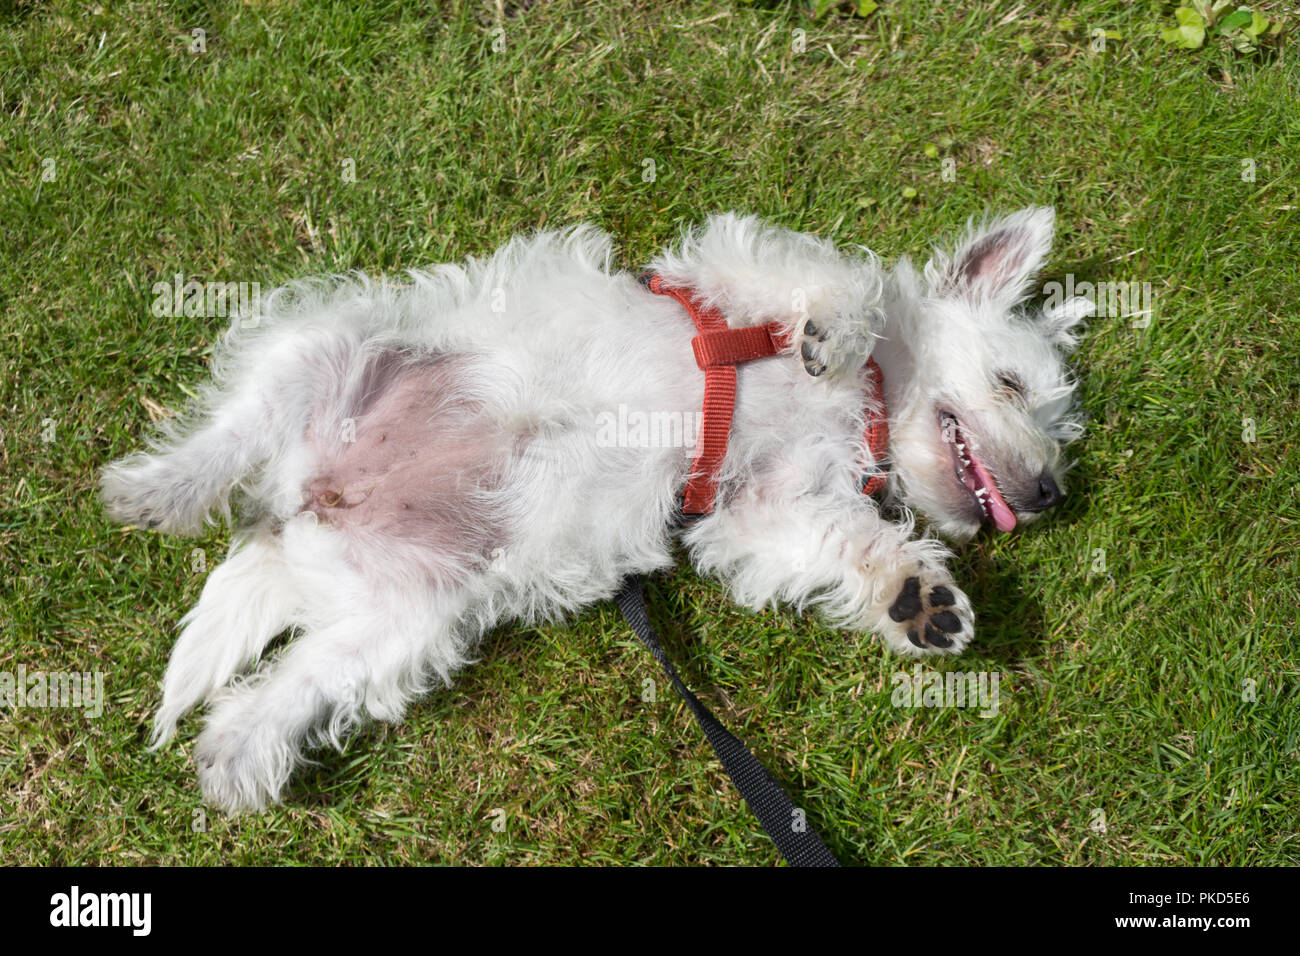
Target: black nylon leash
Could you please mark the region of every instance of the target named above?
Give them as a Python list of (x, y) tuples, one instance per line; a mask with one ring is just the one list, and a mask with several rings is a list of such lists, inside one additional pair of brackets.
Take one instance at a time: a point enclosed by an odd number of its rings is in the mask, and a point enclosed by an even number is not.
[(643, 595), (643, 576), (634, 574), (625, 580), (615, 600), (625, 619), (661, 666), (677, 691), (691, 709), (727, 773), (788, 864), (792, 866), (840, 866), (837, 861), (780, 785), (741, 741), (725, 729), (709, 710), (682, 681), (667, 656), (650, 623)]

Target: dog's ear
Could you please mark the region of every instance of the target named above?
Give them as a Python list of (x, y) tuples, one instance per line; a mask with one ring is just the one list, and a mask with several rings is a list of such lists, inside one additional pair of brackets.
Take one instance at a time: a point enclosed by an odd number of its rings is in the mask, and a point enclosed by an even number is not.
[(937, 252), (927, 265), (925, 274), (933, 295), (966, 299), (975, 304), (991, 304), (1007, 310), (1023, 299), (1028, 291), (1027, 286), (1041, 268), (1050, 251), (1054, 227), (1054, 211), (1052, 207), (1028, 207), (1020, 211), (983, 225), (970, 224), (966, 238), (950, 257)]

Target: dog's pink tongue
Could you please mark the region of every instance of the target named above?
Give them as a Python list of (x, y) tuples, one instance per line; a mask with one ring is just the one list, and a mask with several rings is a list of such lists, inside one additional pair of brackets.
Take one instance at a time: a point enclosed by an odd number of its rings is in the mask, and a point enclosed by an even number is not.
[(999, 531), (1008, 532), (1014, 529), (1017, 522), (1014, 514), (998, 491), (997, 486), (990, 472), (977, 460), (973, 460), (972, 464), (978, 478), (986, 492), (986, 502), (987, 510), (995, 526)]
[(1008, 532), (1014, 529), (1016, 525), (1016, 519), (1014, 514), (996, 490), (992, 490), (988, 500), (989, 512), (995, 526), (999, 531)]

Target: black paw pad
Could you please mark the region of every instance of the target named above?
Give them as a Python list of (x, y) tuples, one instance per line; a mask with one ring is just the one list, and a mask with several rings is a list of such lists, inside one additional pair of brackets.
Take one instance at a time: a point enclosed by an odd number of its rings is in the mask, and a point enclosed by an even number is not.
[(951, 590), (944, 586), (938, 586), (930, 590), (930, 600), (931, 606), (950, 606), (955, 603), (954, 596)]
[(930, 621), (933, 625), (941, 631), (947, 633), (953, 633), (961, 630), (961, 622), (957, 615), (951, 611), (945, 610), (931, 616)]
[(922, 609), (920, 590), (920, 581), (918, 577), (908, 577), (898, 597), (888, 610), (889, 617), (894, 621), (900, 623), (916, 616)]
[(810, 345), (806, 342), (801, 346), (801, 353), (804, 359), (803, 363), (805, 370), (810, 376), (817, 377), (821, 375), (826, 370), (826, 366), (817, 361), (810, 356)]
[(810, 376), (817, 377), (826, 372), (826, 365), (819, 361), (815, 353), (813, 344), (808, 339), (819, 334), (817, 341), (824, 341), (828, 334), (809, 321), (804, 325), (804, 333), (807, 338), (800, 344), (800, 353), (805, 370)]
[[(822, 330), (810, 320), (805, 323), (804, 330), (804, 335), (810, 338), (815, 337), (818, 342), (825, 342), (829, 334), (829, 330)], [(808, 357), (806, 353), (804, 357)]]
[(952, 640), (943, 634), (931, 623), (927, 622), (924, 630), (925, 636), (925, 640), (929, 645), (940, 648), (949, 648), (952, 644)]

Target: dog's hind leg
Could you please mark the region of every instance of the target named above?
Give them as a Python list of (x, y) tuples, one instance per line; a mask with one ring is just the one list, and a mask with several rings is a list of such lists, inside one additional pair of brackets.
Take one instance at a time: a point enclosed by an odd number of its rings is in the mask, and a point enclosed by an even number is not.
[(360, 347), (357, 332), (318, 329), (299, 332), (289, 328), (246, 341), (227, 338), (219, 364), (229, 367), (220, 386), (208, 389), (198, 409), (177, 423), (164, 421), (149, 453), (138, 452), (103, 468), (100, 488), (110, 517), (124, 523), (174, 534), (197, 534), (214, 509), (228, 516), (230, 492), (249, 472), (287, 454), (302, 441), (314, 397), (332, 395), (338, 388), (336, 369), (351, 367)]
[(452, 619), (440, 613), (430, 606), (378, 609), (361, 604), (353, 614), (299, 636), (272, 665), (217, 697), (195, 747), (195, 760), (205, 800), (228, 812), (255, 810), (280, 801), (281, 792), (309, 746), (327, 743), (341, 749), (343, 738), (366, 718), (395, 722), (401, 718), (408, 702), (425, 690), (429, 674), (464, 663)]
[(214, 508), (226, 511), (228, 495), (235, 483), (270, 452), (262, 436), (272, 428), (272, 414), (259, 388), (251, 386), (213, 399), (199, 426), (188, 431), (164, 425), (162, 438), (154, 443), (153, 453), (138, 452), (105, 467), (101, 475), (101, 492), (110, 517), (123, 523), (175, 534), (197, 534)]
[(285, 565), (278, 540), (266, 532), (234, 542), (229, 558), (211, 572), (197, 605), (185, 616), (165, 674), (163, 700), (155, 718), (150, 748), (161, 747), (173, 735), (178, 719), (256, 661), (267, 644), (291, 623), (299, 602), (297, 591)]
[(196, 743), (194, 757), (205, 799), (230, 813), (258, 809), (275, 802), (308, 747), (326, 743), (340, 748), (343, 737), (364, 720), (399, 721), (408, 703), (435, 681), (449, 682), (451, 674), (469, 661), (470, 643), (489, 622), (469, 623), (466, 611), (473, 588), (467, 579), (434, 574), (432, 566), (422, 559), (423, 546), (388, 535), (372, 535), (336, 527), (308, 512), (284, 524), (278, 537), (298, 604), (293, 641), (250, 676), (211, 696), (206, 724)]

